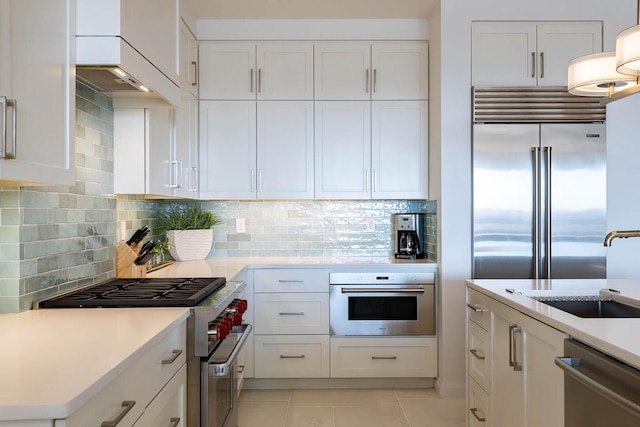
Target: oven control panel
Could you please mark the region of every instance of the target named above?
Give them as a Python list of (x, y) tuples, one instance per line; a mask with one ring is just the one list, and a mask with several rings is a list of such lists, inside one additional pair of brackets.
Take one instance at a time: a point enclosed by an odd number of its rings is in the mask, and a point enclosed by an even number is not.
[(430, 284), (435, 283), (435, 273), (431, 272), (415, 273), (378, 273), (358, 272), (356, 273), (330, 273), (330, 284), (344, 285), (345, 284)]

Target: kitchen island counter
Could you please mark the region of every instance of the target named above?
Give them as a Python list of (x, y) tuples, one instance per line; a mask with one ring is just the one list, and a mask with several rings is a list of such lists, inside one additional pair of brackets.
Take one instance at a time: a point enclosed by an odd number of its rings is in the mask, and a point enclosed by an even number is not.
[(621, 295), (640, 301), (640, 280), (626, 279), (563, 279), (541, 280), (513, 279), (502, 279), (498, 280), (467, 280), (468, 286), (490, 297), (604, 352), (640, 369), (640, 340), (637, 335), (640, 328), (640, 318), (580, 318), (531, 298), (526, 295), (580, 295), (585, 293), (596, 294), (601, 289), (614, 289), (620, 291)]
[(161, 341), (171, 328), (186, 319), (190, 313), (188, 308), (98, 308), (94, 309), (50, 309), (32, 310), (16, 314), (0, 314), (0, 411), (0, 425), (9, 425), (3, 421), (64, 419), (73, 413), (157, 343)]

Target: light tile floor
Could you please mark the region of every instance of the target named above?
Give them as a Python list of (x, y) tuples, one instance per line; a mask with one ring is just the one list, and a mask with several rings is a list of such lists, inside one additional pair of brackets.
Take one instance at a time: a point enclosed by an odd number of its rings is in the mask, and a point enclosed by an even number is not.
[(465, 427), (465, 399), (440, 399), (433, 389), (297, 389), (295, 390), (242, 390), (239, 403), (239, 427)]

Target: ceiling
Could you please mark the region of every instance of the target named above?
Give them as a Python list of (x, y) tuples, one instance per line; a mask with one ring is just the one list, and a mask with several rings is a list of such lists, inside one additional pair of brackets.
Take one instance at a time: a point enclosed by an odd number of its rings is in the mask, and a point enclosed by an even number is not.
[(426, 19), (434, 6), (438, 4), (440, 0), (191, 0), (194, 3), (197, 19)]

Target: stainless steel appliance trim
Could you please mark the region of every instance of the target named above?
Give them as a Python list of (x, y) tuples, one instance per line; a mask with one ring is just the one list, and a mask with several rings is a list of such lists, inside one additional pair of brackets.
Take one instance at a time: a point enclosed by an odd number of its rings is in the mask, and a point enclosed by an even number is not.
[(552, 277), (551, 273), (552, 255), (551, 241), (552, 229), (552, 186), (551, 182), (552, 178), (552, 147), (548, 146), (543, 147), (546, 171), (545, 182), (545, 240), (544, 242), (545, 246), (545, 272), (546, 274), (544, 278), (548, 279)]
[(421, 293), (421, 294), (425, 292), (425, 289), (423, 287), (419, 288), (367, 288), (346, 288), (342, 287), (340, 291), (344, 294), (351, 293)]
[(569, 93), (566, 87), (519, 87), (483, 88), (473, 87), (473, 123), (532, 123), (577, 122), (604, 122), (606, 118), (606, 108), (601, 106), (598, 98), (576, 96)]
[(252, 330), (252, 325), (248, 324), (244, 324), (241, 326), (242, 330), (242, 334), (239, 339), (227, 360), (223, 363), (209, 363), (208, 371), (210, 376), (224, 376), (228, 375), (230, 371), (232, 366), (245, 343), (249, 336)]
[(640, 417), (640, 405), (637, 404), (629, 400), (608, 388), (576, 369), (576, 366), (580, 366), (580, 358), (567, 358), (557, 357), (554, 361), (557, 366), (561, 368), (564, 372), (584, 385), (612, 402), (622, 407), (635, 415), (635, 416)]
[(114, 420), (110, 421), (105, 421), (101, 423), (101, 427), (113, 427), (117, 426), (135, 405), (137, 401), (123, 401), (121, 405), (123, 409), (121, 411)]
[(533, 205), (533, 263), (534, 261), (533, 270), (533, 278), (538, 280), (540, 269), (539, 263), (540, 257), (540, 220), (541, 208), (539, 188), (540, 188), (540, 151), (539, 147), (532, 147), (533, 161), (533, 198), (534, 196)]

